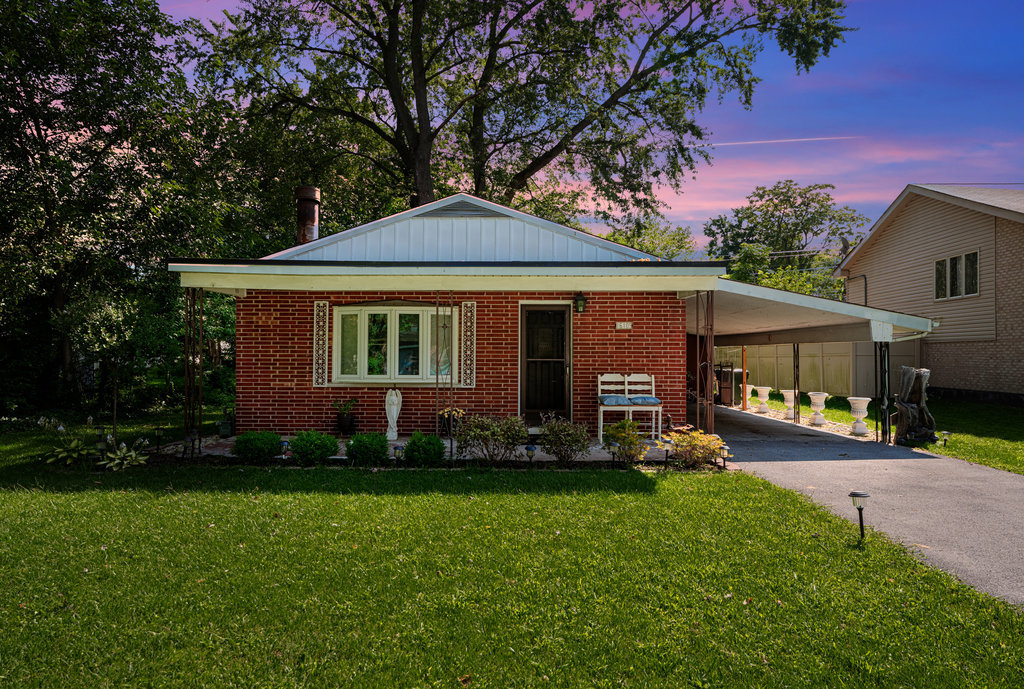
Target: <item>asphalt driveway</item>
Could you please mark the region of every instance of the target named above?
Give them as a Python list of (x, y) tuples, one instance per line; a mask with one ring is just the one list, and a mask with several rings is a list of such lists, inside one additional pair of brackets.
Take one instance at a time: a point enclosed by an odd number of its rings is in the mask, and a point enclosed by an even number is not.
[(715, 413), (716, 432), (730, 445), (734, 468), (760, 476), (779, 486), (804, 493), (819, 504), (856, 523), (857, 514), (848, 495), (851, 490), (866, 490), (871, 496), (865, 509), (865, 523), (919, 552), (928, 563), (950, 573), (974, 587), (1021, 606), (1024, 602), (1024, 476), (904, 448), (857, 440), (718, 406)]

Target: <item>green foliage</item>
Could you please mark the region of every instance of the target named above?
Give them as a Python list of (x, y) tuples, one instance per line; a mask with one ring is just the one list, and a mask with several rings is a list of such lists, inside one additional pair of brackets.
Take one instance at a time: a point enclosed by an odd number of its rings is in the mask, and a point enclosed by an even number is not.
[(615, 242), (662, 258), (674, 260), (685, 260), (692, 257), (696, 244), (688, 227), (672, 226), (657, 218), (651, 217), (639, 219), (629, 227), (616, 227), (604, 237)]
[(148, 456), (141, 454), (141, 450), (144, 446), (146, 441), (142, 439), (136, 439), (132, 446), (128, 447), (125, 443), (121, 443), (119, 447), (115, 450), (106, 452), (103, 456), (96, 464), (112, 471), (120, 471), (135, 466), (144, 465)]
[(49, 464), (57, 463), (69, 466), (74, 466), (91, 464), (94, 457), (99, 455), (99, 451), (94, 446), (90, 446), (80, 439), (72, 437), (66, 434), (61, 435), (61, 444), (51, 449), (42, 459)]
[(669, 459), (672, 464), (688, 469), (698, 469), (703, 467), (715, 465), (719, 460), (721, 448), (725, 446), (724, 441), (717, 436), (705, 433), (699, 430), (692, 430), (687, 432), (675, 433), (670, 433), (656, 444), (659, 449), (666, 449), (670, 450)]
[(772, 262), (768, 248), (764, 245), (743, 243), (735, 256), (730, 259), (728, 278), (782, 290), (841, 300), (844, 294), (844, 281), (833, 276), (833, 271), (841, 257), (837, 254), (830, 252), (821, 252), (802, 259), (809, 259), (811, 264), (807, 268), (785, 265), (774, 270), (770, 268)]
[(425, 434), (416, 430), (405, 445), (404, 458), (403, 462), (409, 466), (437, 466), (444, 463), (446, 449), (443, 441), (438, 436), (431, 434)]
[(289, 444), (292, 455), (301, 465), (312, 465), (322, 463), (330, 457), (337, 455), (338, 451), (338, 441), (334, 436), (316, 431), (311, 430), (299, 432)]
[(499, 418), (479, 415), (467, 415), (459, 423), (455, 432), (455, 438), (459, 456), (480, 459), (496, 464), (512, 460), (519, 454), (521, 447), (528, 439), (528, 430), (522, 418), (513, 416)]
[[(607, 425), (604, 431), (603, 447), (614, 454), (618, 460), (630, 463), (636, 463), (642, 461), (648, 448), (644, 441), (645, 436), (639, 429), (639, 423), (629, 419), (623, 419), (614, 424)], [(611, 443), (616, 443), (615, 447)]]
[(271, 431), (248, 431), (236, 437), (232, 453), (243, 462), (251, 464), (261, 464), (270, 462), (281, 453), (281, 436)]
[(539, 443), (544, 452), (555, 457), (559, 465), (567, 465), (588, 455), (590, 450), (591, 439), (589, 433), (584, 425), (575, 423), (563, 418), (551, 415), (544, 418), (540, 431)]
[(357, 433), (349, 440), (346, 447), (346, 458), (355, 466), (382, 466), (389, 462), (389, 444), (385, 435), (381, 433)]
[(496, 3), (473, 0), (344, 4), (297, 6), (287, 0), (250, 0), (225, 23), (210, 28), (195, 22), (198, 79), (215, 93), (228, 93), (255, 112), (280, 113), (303, 121), (290, 126), (317, 141), (345, 142), (327, 148), (362, 164), (362, 176), (375, 175), (417, 206), (456, 189), (551, 215), (567, 207), (572, 218), (592, 203), (582, 192), (565, 192), (569, 182), (587, 179), (593, 192), (594, 214), (603, 219), (615, 215), (656, 217), (661, 206), (654, 192), (657, 184), (679, 185), (708, 153), (699, 144), (707, 134), (695, 119), (710, 98), (734, 94), (748, 106), (758, 79), (753, 70), (757, 56), (770, 40), (791, 56), (799, 70), (808, 69), (842, 40), (844, 3), (839, 0), (767, 0), (755, 4), (711, 2), (662, 5), (654, 2), (524, 0)]
[(336, 408), (338, 415), (346, 415), (351, 414), (354, 407), (358, 402), (358, 398), (351, 398), (347, 400), (336, 400), (331, 404)]
[[(741, 255), (743, 244), (756, 244), (770, 251), (770, 259), (765, 269), (775, 270), (788, 266), (798, 269), (812, 268), (812, 255), (816, 251), (836, 252), (844, 240), (855, 243), (859, 237), (858, 229), (867, 222), (867, 218), (848, 206), (839, 207), (829, 192), (835, 188), (832, 184), (814, 184), (802, 187), (792, 180), (783, 180), (770, 187), (759, 186), (747, 197), (748, 205), (733, 209), (730, 216), (723, 215), (706, 222), (703, 233), (709, 237), (708, 251), (711, 256), (727, 258), (733, 257), (752, 263), (757, 270), (762, 253), (749, 249)], [(751, 267), (742, 271), (744, 281), (751, 281)]]

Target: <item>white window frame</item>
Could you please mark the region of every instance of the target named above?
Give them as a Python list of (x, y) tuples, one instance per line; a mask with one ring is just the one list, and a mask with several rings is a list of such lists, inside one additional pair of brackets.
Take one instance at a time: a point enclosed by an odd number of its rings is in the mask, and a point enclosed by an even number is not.
[[(937, 301), (948, 301), (978, 296), (980, 294), (981, 272), (980, 250), (973, 250), (936, 259), (933, 263), (932, 279), (933, 299)], [(952, 295), (952, 259), (959, 258), (958, 278), (962, 290), (966, 290), (966, 257), (972, 254), (978, 255), (977, 263), (978, 269), (976, 291), (969, 293), (963, 292), (958, 295)], [(941, 263), (945, 264), (946, 296), (942, 297), (935, 295), (935, 286), (934, 281), (935, 265)]]
[[(385, 306), (334, 306), (333, 310), (332, 327), (332, 383), (431, 383), (438, 380), (447, 384), (453, 375), (457, 377), (459, 338), (459, 310), (457, 306), (451, 312), (452, 334), (449, 373), (439, 376), (430, 373), (431, 366), (430, 355), (434, 334), (430, 324), (430, 317), (438, 313), (435, 307)], [(417, 314), (420, 319), (419, 339), (420, 373), (415, 375), (399, 375), (398, 370), (398, 319), (401, 314)], [(388, 329), (387, 348), (388, 354), (387, 371), (386, 375), (368, 375), (368, 318), (370, 314), (387, 314)], [(355, 374), (341, 375), (341, 316), (355, 314), (358, 318), (358, 352), (357, 357), (358, 369)], [(449, 315), (447, 307), (439, 315)]]

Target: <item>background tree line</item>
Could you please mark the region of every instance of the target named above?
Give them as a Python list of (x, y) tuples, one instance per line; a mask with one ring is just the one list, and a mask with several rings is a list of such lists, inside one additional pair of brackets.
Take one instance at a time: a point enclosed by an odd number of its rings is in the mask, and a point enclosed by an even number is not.
[[(612, 238), (664, 256), (688, 255), (694, 246), (688, 230), (667, 224), (655, 191), (660, 186), (679, 187), (709, 155), (701, 114), (709, 99), (735, 97), (749, 107), (757, 82), (756, 59), (769, 41), (790, 55), (798, 71), (809, 69), (841, 41), (845, 31), (842, 0), (673, 1), (429, 0), (246, 0), (221, 22), (172, 22), (153, 0), (27, 0), (0, 8), (0, 267), (5, 275), (0, 291), (0, 413), (107, 404), (118, 380), (128, 402), (142, 405), (173, 395), (181, 364), (182, 293), (162, 264), (170, 256), (257, 258), (292, 244), (292, 188), (306, 184), (322, 187), (324, 235), (462, 190), (577, 227), (588, 217), (609, 226)], [(234, 329), (231, 302), (215, 297), (210, 301), (209, 348), (229, 354)]]

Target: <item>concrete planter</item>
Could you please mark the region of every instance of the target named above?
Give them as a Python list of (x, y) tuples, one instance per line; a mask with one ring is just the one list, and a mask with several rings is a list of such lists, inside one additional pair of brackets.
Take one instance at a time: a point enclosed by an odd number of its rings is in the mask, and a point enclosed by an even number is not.
[(794, 419), (795, 417), (794, 409), (795, 397), (795, 390), (780, 390), (784, 398), (784, 402), (787, 408), (785, 419)]
[(868, 428), (864, 420), (868, 412), (867, 407), (872, 398), (862, 397), (849, 397), (848, 400), (851, 406), (851, 413), (854, 417), (854, 422), (851, 427), (851, 434), (859, 436), (863, 436), (868, 434)]
[(810, 392), (809, 395), (811, 402), (810, 407), (814, 413), (811, 420), (811, 425), (820, 426), (825, 425), (826, 421), (822, 413), (825, 405), (825, 401), (829, 395), (824, 392)]
[(755, 386), (751, 384), (744, 385), (745, 391), (745, 398), (748, 402), (748, 409), (753, 409), (754, 405), (754, 394)]
[(758, 400), (760, 404), (756, 411), (758, 413), (769, 413), (769, 408), (767, 403), (771, 388), (770, 386), (763, 387), (759, 386), (756, 387)]

